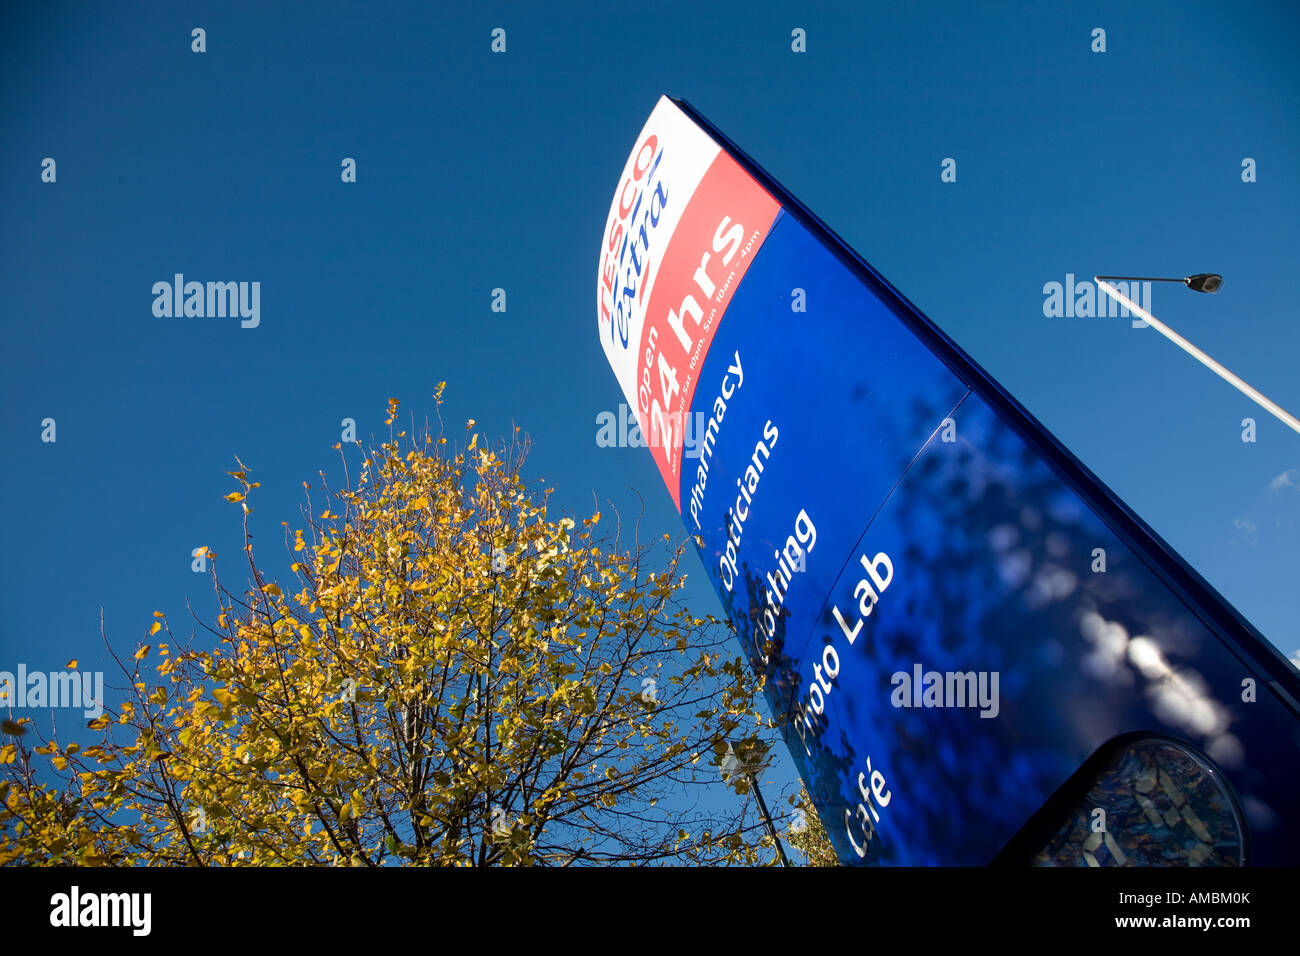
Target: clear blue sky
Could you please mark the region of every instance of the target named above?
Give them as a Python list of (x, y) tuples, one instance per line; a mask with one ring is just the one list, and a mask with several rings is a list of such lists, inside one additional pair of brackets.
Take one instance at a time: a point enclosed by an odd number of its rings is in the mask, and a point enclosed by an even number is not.
[[(649, 5), (483, 3), (466, 12), (434, 4), (340, 4), (309, 14), (300, 5), (249, 3), (184, 12), (174, 4), (21, 4), (0, 12), (0, 280), (3, 284), (4, 528), (0, 562), (0, 666), (102, 668), (99, 609), (117, 646), (131, 646), (161, 609), (179, 625), (187, 596), (210, 618), (210, 584), (189, 569), (194, 546), (238, 554), (238, 510), (222, 500), (237, 453), (262, 483), (253, 519), (262, 558), (281, 568), (280, 520), (296, 525), (302, 482), (336, 465), (341, 418), (355, 418), (360, 436), (379, 434), (388, 395), (422, 419), (437, 381), (448, 380), (447, 422), (473, 417), (490, 437), (520, 424), (537, 443), (530, 467), (553, 483), (560, 507), (589, 513), (593, 492), (634, 514), (642, 491), (648, 533), (680, 532), (680, 522), (646, 449), (596, 447), (596, 416), (622, 399), (597, 341), (594, 296), (598, 243), (615, 182), (639, 129), (661, 92), (687, 98), (818, 213), (994, 375), (1289, 656), (1300, 652), (1300, 438), (1157, 335), (1120, 319), (1044, 318), (1042, 285), (1072, 274), (1222, 272), (1226, 285), (1215, 297), (1156, 286), (1152, 311), (1285, 407), (1300, 412), (1295, 264), (1300, 243), (1300, 17), (1294, 4), (1032, 4), (728, 4), (664, 1)], [(191, 279), (261, 281), (261, 327), (242, 330), (236, 320), (154, 318), (152, 284), (179, 271)], [(692, 553), (697, 612), (721, 612)], [(339, 182), (342, 158), (358, 160), (358, 183)], [(492, 28), (507, 29), (507, 53), (489, 52)], [(940, 183), (942, 158), (957, 159), (957, 183)], [(189, 51), (194, 26), (207, 29), (207, 53)], [(40, 182), (42, 158), (57, 160), (57, 184)], [(1242, 443), (1240, 420), (1257, 419), (1258, 442)], [(57, 419), (57, 444), (41, 443), (43, 418)], [(1092, 28), (1106, 29), (1107, 52), (1090, 52)], [(791, 52), (793, 28), (807, 30), (807, 53)], [(1240, 181), (1244, 157), (1256, 160), (1258, 182)], [(508, 292), (505, 314), (490, 311), (495, 287)]]

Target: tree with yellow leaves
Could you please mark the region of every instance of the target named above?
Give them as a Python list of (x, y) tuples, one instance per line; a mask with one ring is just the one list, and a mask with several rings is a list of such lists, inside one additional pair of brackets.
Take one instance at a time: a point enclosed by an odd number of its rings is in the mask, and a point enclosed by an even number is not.
[(798, 794), (789, 796), (788, 801), (795, 810), (793, 817), (786, 829), (785, 838), (788, 845), (804, 855), (807, 866), (820, 867), (835, 867), (841, 864), (813, 802), (805, 786), (801, 784)]
[[(480, 446), (471, 419), (464, 448), (452, 451), (440, 430), (394, 431), (398, 401), (389, 400), (389, 441), (359, 452), (359, 474), (340, 490), (323, 485), (327, 506), (315, 514), (308, 489), (305, 530), (285, 531), (292, 577), (278, 581), (254, 556), (247, 499), (258, 486), (241, 462), (229, 500), (241, 506), (248, 580), (237, 594), (226, 587), (208, 551), (219, 610), (203, 641), (179, 642), (161, 613), (134, 654), (118, 660), (129, 679), (121, 702), (88, 725), (103, 736), (87, 747), (40, 737), (26, 720), (0, 752), (9, 776), (0, 786), (0, 863), (199, 865), (446, 865), (716, 862), (772, 863), (774, 850), (753, 808), (725, 791), (717, 771), (730, 743), (752, 742), (765, 723), (754, 706), (759, 687), (737, 654), (728, 653), (729, 631), (713, 617), (695, 618), (680, 604), (682, 544), (625, 543), (621, 526), (598, 536), (599, 511), (581, 521), (550, 516), (547, 490), (533, 490), (520, 475), (528, 444), (517, 435), (495, 452)], [(691, 791), (714, 793), (702, 811)]]

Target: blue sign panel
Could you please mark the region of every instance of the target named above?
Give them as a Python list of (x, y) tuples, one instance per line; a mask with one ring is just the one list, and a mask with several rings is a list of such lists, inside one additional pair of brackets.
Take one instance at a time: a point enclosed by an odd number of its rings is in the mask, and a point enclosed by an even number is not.
[[(1300, 829), (1290, 815), (1300, 783), (1300, 683), (1293, 667), (977, 365), (791, 196), (688, 106), (664, 98), (637, 142), (610, 212), (598, 297), (605, 349), (647, 435), (674, 500), (753, 669), (765, 677), (768, 702), (841, 860), (850, 864), (984, 864), (996, 861), (1064, 865), (1293, 863), (1300, 859)], [(638, 195), (653, 200), (630, 254), (620, 236), (638, 229)], [(682, 453), (693, 428), (694, 457)]]

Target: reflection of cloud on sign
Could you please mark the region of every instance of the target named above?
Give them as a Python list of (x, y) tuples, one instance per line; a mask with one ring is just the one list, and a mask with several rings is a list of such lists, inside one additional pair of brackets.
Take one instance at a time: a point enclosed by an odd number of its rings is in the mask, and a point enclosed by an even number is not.
[(1200, 673), (1189, 667), (1175, 667), (1170, 661), (1164, 645), (1175, 643), (1168, 634), (1163, 644), (1159, 634), (1131, 636), (1122, 624), (1091, 610), (1083, 615), (1080, 625), (1081, 634), (1094, 650), (1080, 662), (1084, 671), (1097, 679), (1121, 686), (1132, 686), (1134, 670), (1146, 681), (1143, 689), (1155, 715), (1170, 726), (1202, 738), (1207, 751), (1216, 760), (1230, 768), (1244, 764), (1244, 749), (1240, 740), (1229, 732), (1230, 712), (1214, 696), (1210, 686)]

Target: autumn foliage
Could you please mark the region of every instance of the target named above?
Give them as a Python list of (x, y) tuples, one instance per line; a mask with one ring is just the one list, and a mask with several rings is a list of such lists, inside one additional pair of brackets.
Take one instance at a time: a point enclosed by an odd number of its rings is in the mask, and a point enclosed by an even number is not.
[[(579, 521), (553, 515), (546, 492), (520, 476), (528, 444), (517, 437), (495, 451), (482, 447), (470, 421), (462, 448), (453, 451), (438, 427), (396, 431), (397, 400), (389, 400), (389, 440), (373, 448), (340, 448), (346, 485), (313, 506), (309, 488), (303, 528), (284, 527), (289, 573), (278, 578), (253, 556), (249, 501), (259, 487), (241, 463), (229, 499), (242, 512), (245, 552), (232, 569), (208, 554), (218, 607), (183, 643), (160, 613), (141, 646), (118, 657), (126, 679), (85, 746), (43, 738), (31, 719), (16, 726), (0, 754), (9, 776), (0, 786), (0, 862), (180, 865), (446, 865), (701, 862), (771, 863), (774, 853), (751, 803), (722, 785), (717, 769), (729, 742), (753, 741), (766, 726), (754, 706), (758, 688), (719, 621), (691, 616), (680, 604), (682, 544), (625, 540), (629, 530), (595, 512)], [(232, 592), (224, 582), (243, 566), (247, 582)]]

